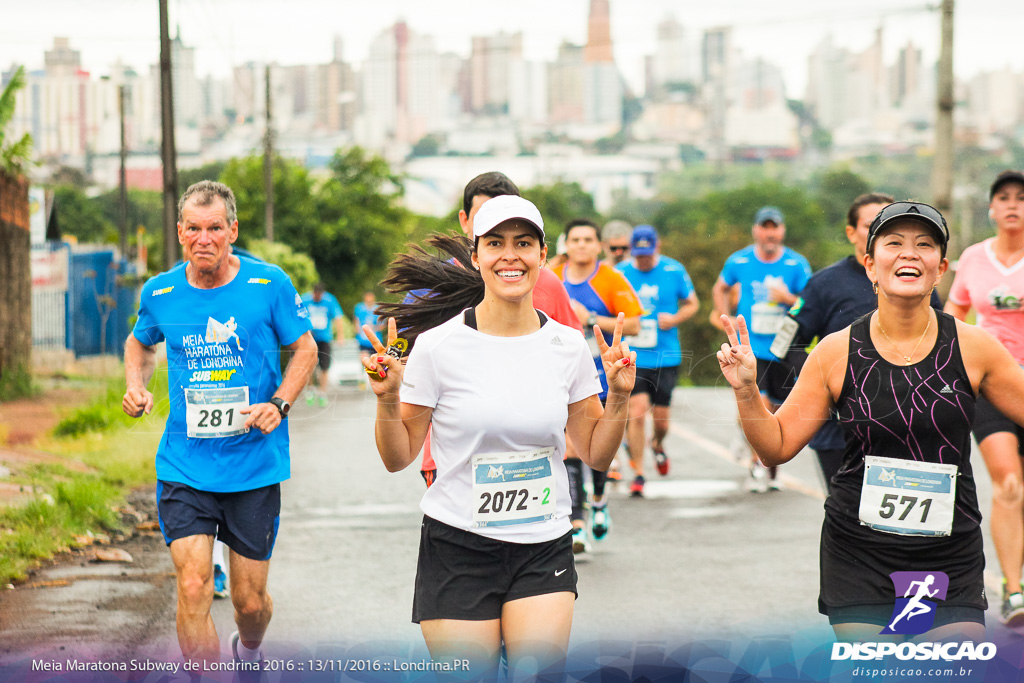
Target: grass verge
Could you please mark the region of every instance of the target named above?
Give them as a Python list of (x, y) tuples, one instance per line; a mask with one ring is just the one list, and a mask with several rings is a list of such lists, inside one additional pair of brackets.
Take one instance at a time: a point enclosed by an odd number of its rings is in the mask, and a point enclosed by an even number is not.
[(153, 413), (137, 420), (128, 417), (120, 410), (124, 379), (109, 378), (104, 392), (88, 403), (70, 410), (50, 435), (36, 439), (35, 448), (88, 465), (90, 471), (84, 473), (60, 464), (35, 465), (12, 477), (12, 481), (36, 492), (32, 500), (23, 505), (0, 508), (0, 586), (25, 578), (28, 571), (43, 561), (74, 546), (76, 536), (92, 533), (120, 531), (120, 517), (115, 509), (124, 504), (124, 496), (132, 489), (155, 481), (154, 457), (167, 415), (166, 372), (157, 370), (150, 387), (156, 397), (165, 397), (154, 408)]

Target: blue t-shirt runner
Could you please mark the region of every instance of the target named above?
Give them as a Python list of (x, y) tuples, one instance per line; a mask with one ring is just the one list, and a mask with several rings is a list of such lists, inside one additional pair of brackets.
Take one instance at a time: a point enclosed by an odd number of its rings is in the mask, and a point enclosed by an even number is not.
[(309, 314), (309, 319), (312, 330), (314, 341), (321, 343), (329, 343), (334, 340), (333, 321), (343, 315), (342, 309), (336, 298), (328, 292), (321, 293), (319, 302), (314, 300), (314, 294), (310, 292), (303, 295), (301, 299)]
[(720, 277), (730, 287), (740, 282), (741, 290), (736, 313), (745, 317), (750, 338), (750, 345), (755, 357), (762, 360), (773, 361), (781, 360), (770, 351), (770, 347), (788, 310), (788, 306), (770, 300), (770, 289), (781, 282), (793, 295), (801, 292), (811, 276), (811, 269), (806, 258), (789, 248), (782, 246), (780, 255), (775, 261), (763, 262), (756, 256), (754, 244), (732, 254), (726, 261)]
[(380, 330), (380, 322), (378, 317), (375, 312), (376, 303), (369, 305), (363, 301), (356, 303), (353, 310), (356, 321), (356, 339), (361, 350), (373, 351), (372, 344), (362, 329), (363, 324), (377, 330)]
[(679, 309), (679, 301), (687, 299), (694, 290), (691, 279), (683, 265), (674, 259), (658, 254), (655, 266), (649, 271), (639, 270), (633, 261), (627, 261), (615, 266), (627, 279), (639, 296), (643, 308), (640, 333), (629, 339), (630, 349), (636, 351), (637, 357), (636, 361), (637, 367), (644, 368), (674, 367), (680, 365), (682, 355), (678, 328), (674, 327), (667, 330), (660, 329), (658, 322), (658, 313), (675, 314)]
[(151, 279), (143, 286), (138, 319), (132, 333), (145, 347), (166, 341), (170, 412), (156, 456), (157, 479), (181, 483), (203, 491), (230, 492), (250, 490), (282, 482), (290, 477), (289, 440), (286, 424), (265, 435), (258, 429), (245, 430), (246, 415), (239, 414), (240, 408), (268, 401), (282, 382), (279, 347), (296, 342), (310, 327), (307, 312), (287, 275), (279, 267), (242, 258), (238, 274), (228, 284), (211, 289), (197, 289), (187, 282), (184, 263)]

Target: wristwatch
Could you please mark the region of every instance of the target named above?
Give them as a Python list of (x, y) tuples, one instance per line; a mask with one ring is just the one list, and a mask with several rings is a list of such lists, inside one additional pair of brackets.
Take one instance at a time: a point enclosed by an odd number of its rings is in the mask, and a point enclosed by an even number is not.
[(591, 311), (589, 316), (587, 322), (588, 329), (591, 328), (597, 324), (597, 317), (595, 313)]
[(273, 397), (268, 401), (277, 408), (282, 418), (284, 418), (289, 412), (291, 407), (290, 403), (279, 397)]

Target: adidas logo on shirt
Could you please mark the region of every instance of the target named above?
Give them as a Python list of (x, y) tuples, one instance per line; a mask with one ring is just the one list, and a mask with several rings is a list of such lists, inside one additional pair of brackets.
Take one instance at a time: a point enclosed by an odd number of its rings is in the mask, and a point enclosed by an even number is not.
[(949, 394), (954, 393), (948, 384), (943, 386), (939, 393), (942, 394)]
[(558, 336), (554, 336), (551, 340), (550, 344), (552, 345), (559, 346), (563, 346), (563, 343)]

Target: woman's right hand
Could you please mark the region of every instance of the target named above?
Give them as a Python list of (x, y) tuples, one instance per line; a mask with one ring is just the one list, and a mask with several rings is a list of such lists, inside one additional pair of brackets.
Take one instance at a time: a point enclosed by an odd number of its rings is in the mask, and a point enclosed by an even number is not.
[(722, 315), (720, 319), (729, 341), (723, 344), (717, 355), (723, 375), (727, 381), (734, 390), (756, 387), (756, 372), (757, 368), (756, 359), (749, 344), (749, 335), (743, 315), (736, 317), (736, 327), (727, 315)]
[[(374, 329), (366, 324), (362, 328), (377, 354), (362, 358), (363, 364), (367, 371), (371, 387), (376, 396), (380, 397), (388, 394), (397, 395), (401, 384), (404, 368), (401, 360), (388, 354), (387, 349), (397, 340), (397, 330), (395, 318), (390, 317), (387, 324), (387, 346), (381, 343)], [(385, 375), (382, 379), (377, 376), (378, 371)]]

